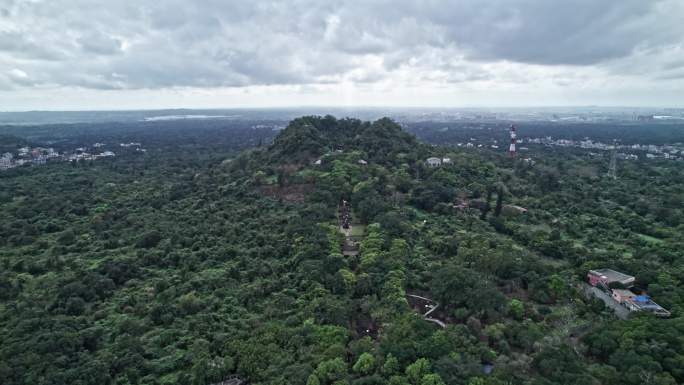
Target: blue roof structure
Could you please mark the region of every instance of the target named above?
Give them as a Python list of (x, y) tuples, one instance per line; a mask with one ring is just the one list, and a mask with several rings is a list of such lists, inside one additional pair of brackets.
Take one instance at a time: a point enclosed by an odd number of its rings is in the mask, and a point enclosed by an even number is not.
[(652, 300), (648, 295), (636, 295), (631, 300), (632, 304), (636, 306), (640, 310), (645, 310), (653, 312), (659, 315), (665, 316), (669, 316), (670, 312), (663, 308)]

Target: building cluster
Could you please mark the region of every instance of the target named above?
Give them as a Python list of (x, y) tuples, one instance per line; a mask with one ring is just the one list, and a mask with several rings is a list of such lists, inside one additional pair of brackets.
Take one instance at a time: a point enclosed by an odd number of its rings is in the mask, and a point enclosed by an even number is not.
[(435, 157), (431, 157), (426, 159), (426, 164), (430, 167), (439, 167), (445, 165), (451, 164), (451, 159), (447, 157), (441, 158)]
[[(4, 170), (27, 165), (42, 165), (50, 161), (69, 161), (96, 160), (102, 158), (115, 157), (115, 152), (100, 149), (106, 145), (102, 143), (97, 143), (93, 145), (93, 149), (99, 149), (96, 151), (92, 151), (84, 147), (77, 148), (72, 152), (59, 152), (52, 148), (35, 147), (35, 148), (24, 147), (17, 149), (16, 153), (8, 152), (0, 155), (0, 170)], [(145, 150), (138, 147), (136, 148), (140, 150)]]
[(40, 165), (45, 164), (48, 160), (60, 158), (60, 154), (52, 148), (47, 148), (37, 147), (35, 148), (23, 147), (18, 149), (16, 153), (8, 152), (4, 153), (0, 158), (0, 170), (4, 170), (25, 165)]
[(82, 148), (78, 148), (74, 153), (68, 154), (64, 154), (63, 160), (70, 161), (92, 160), (96, 160), (100, 158), (111, 157), (115, 156), (115, 153), (111, 151), (104, 151), (100, 153), (96, 154), (89, 153), (86, 149)]
[(598, 288), (609, 294), (613, 301), (622, 306), (626, 307), (629, 311), (634, 312), (642, 311), (649, 312), (662, 317), (668, 317), (671, 313), (656, 303), (644, 292), (634, 287), (635, 277), (611, 269), (603, 268), (605, 269), (591, 270), (586, 274), (590, 285)]
[[(142, 144), (138, 142), (131, 142), (129, 143), (120, 143), (120, 147), (126, 149), (130, 148), (134, 148), (136, 150), (134, 151), (144, 152), (148, 151), (144, 148), (142, 148)], [(103, 146), (105, 144), (98, 143)]]
[[(543, 138), (526, 138), (527, 143), (540, 144), (548, 146), (575, 147), (586, 149), (594, 149), (606, 151), (616, 150), (646, 152), (645, 158), (650, 159), (660, 158), (674, 160), (684, 160), (684, 147), (671, 145), (652, 145), (634, 144), (630, 145), (608, 144), (600, 142), (596, 142), (589, 139), (581, 140), (557, 139), (548, 136)], [(622, 152), (617, 154), (618, 158), (626, 160), (636, 160), (640, 157), (635, 154)]]

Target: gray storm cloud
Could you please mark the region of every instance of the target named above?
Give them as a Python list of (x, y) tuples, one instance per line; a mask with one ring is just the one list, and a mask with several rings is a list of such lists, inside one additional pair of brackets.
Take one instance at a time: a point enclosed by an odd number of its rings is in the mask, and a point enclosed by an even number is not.
[(543, 76), (546, 70), (563, 79), (555, 84), (571, 85), (584, 68), (596, 69), (603, 76), (637, 74), (641, 65), (651, 70), (641, 76), (647, 81), (670, 79), (683, 73), (682, 51), (684, 31), (684, 3), (676, 0), (632, 0), (610, 1), (580, 0), (554, 1), (543, 0), (391, 1), (229, 1), (207, 0), (185, 1), (105, 1), (61, 0), (42, 1), (0, 0), (0, 69), (0, 88), (13, 89), (36, 87), (79, 87), (89, 89), (151, 89), (177, 87), (244, 87), (258, 85), (297, 85), (381, 82), (388, 79), (416, 83), (507, 81), (514, 83), (534, 80), (521, 65), (534, 66), (537, 76)]

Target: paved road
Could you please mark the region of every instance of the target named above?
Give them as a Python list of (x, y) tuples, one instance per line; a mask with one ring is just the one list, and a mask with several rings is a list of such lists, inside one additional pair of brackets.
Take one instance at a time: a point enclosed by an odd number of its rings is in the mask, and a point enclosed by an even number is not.
[(585, 293), (588, 297), (592, 296), (598, 298), (603, 301), (605, 305), (613, 309), (617, 317), (624, 320), (628, 318), (630, 314), (630, 310), (620, 304), (616, 301), (609, 295), (596, 287), (591, 286), (587, 284), (583, 284), (583, 288)]

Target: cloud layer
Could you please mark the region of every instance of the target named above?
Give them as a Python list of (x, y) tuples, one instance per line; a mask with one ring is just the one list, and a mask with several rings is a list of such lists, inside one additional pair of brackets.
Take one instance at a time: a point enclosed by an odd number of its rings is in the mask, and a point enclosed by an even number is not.
[(501, 90), (546, 93), (576, 93), (584, 89), (611, 89), (618, 93), (627, 88), (651, 90), (652, 96), (661, 99), (684, 80), (684, 3), (678, 0), (563, 1), (527, 0), (400, 1), (396, 0), (340, 1), (295, 0), (285, 1), (158, 0), (116, 1), (62, 0), (0, 0), (0, 91), (27, 96), (79, 90), (83, 92), (153, 90), (207, 90), (227, 88), (286, 87), (364, 91), (420, 88), (438, 91), (446, 86), (464, 92), (491, 92), (495, 101)]

